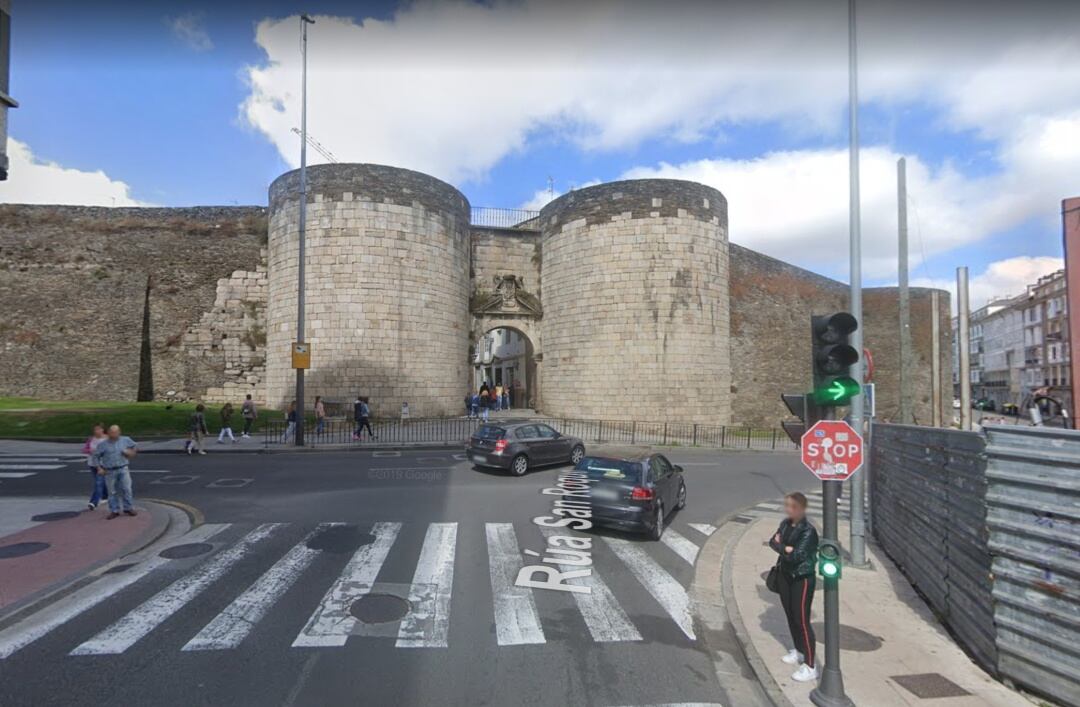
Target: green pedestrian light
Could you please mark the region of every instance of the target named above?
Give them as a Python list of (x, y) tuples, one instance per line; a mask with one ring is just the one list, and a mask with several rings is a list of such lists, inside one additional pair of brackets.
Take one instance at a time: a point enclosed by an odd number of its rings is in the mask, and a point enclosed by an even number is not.
[(818, 571), (821, 576), (826, 579), (839, 579), (842, 575), (841, 552), (839, 545), (835, 541), (824, 540), (820, 543), (818, 557)]

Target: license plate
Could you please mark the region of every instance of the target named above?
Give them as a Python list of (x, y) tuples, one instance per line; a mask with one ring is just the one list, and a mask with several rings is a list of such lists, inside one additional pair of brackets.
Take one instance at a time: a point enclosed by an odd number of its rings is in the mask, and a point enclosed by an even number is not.
[(618, 499), (619, 495), (617, 491), (610, 489), (597, 488), (592, 490), (591, 496), (599, 500), (613, 501)]
[(476, 462), (477, 463), (486, 463), (486, 457), (485, 457), (481, 455), (472, 455), (472, 461)]

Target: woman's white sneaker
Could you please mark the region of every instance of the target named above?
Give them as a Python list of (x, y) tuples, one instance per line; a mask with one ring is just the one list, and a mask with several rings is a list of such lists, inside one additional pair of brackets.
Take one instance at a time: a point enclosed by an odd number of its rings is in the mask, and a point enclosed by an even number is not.
[(794, 649), (792, 649), (780, 659), (786, 664), (793, 665), (798, 665), (804, 662), (804, 655)]
[(798, 682), (807, 682), (813, 680), (817, 680), (820, 676), (818, 669), (809, 667), (806, 663), (802, 663), (799, 667), (792, 675), (792, 679)]

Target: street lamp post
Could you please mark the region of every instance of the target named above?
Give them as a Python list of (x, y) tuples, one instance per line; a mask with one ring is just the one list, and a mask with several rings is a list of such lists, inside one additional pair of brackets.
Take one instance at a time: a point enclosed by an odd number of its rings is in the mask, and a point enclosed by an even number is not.
[[(305, 13), (300, 16), (302, 36), (302, 74), (300, 178), (299, 218), (298, 223), (298, 273), (297, 294), (298, 306), (296, 340), (298, 344), (303, 344), (305, 327), (305, 251), (306, 229), (306, 194), (307, 190), (306, 169), (306, 149), (307, 145), (306, 124), (307, 66), (307, 29), (309, 24), (314, 24), (314, 19)], [(296, 366), (296, 402), (297, 400), (295, 439), (296, 446), (304, 446), (305, 395), (304, 390), (304, 368)]]

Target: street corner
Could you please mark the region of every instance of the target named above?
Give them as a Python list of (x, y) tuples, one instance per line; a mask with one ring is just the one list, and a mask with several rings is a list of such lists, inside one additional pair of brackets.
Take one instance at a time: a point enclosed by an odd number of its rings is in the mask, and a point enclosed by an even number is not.
[(89, 510), (84, 500), (71, 498), (0, 498), (0, 615), (8, 614), (54, 590), (61, 588), (113, 560), (145, 547), (163, 534), (170, 524), (172, 516), (166, 507), (150, 502), (137, 503), (135, 516), (124, 515), (111, 519), (105, 505)]

